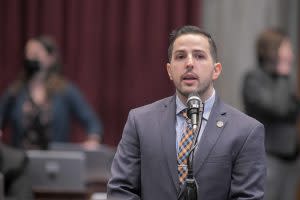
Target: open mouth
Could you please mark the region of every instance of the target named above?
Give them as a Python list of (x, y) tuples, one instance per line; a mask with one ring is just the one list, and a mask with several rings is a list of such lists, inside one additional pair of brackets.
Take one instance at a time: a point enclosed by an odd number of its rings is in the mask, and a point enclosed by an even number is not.
[(192, 82), (197, 80), (198, 78), (198, 76), (192, 73), (186, 73), (188, 74), (184, 74), (182, 77), (182, 80), (186, 82)]

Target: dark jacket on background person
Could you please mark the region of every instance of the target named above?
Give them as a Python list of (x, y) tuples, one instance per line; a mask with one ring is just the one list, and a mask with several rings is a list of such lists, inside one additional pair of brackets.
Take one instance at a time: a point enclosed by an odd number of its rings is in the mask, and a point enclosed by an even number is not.
[(34, 200), (33, 196), (31, 184), (30, 177), (28, 173), (28, 159), (26, 155), (23, 151), (15, 149), (4, 144), (0, 143), (0, 172), (2, 173), (4, 180), (4, 190), (5, 200)]
[(263, 123), (265, 126), (266, 132), (266, 136), (265, 140), (267, 153), (285, 159), (296, 159), (298, 152), (298, 136), (296, 124), (299, 112), (299, 101), (296, 97), (296, 94), (289, 77), (280, 75), (273, 74), (267, 71), (263, 68), (257, 68), (257, 69), (250, 71), (245, 77), (243, 88), (243, 97), (245, 105), (246, 113)]

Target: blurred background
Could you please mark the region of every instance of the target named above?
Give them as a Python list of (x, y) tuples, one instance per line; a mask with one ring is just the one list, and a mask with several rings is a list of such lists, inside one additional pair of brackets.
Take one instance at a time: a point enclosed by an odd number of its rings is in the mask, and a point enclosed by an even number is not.
[[(25, 42), (28, 38), (43, 34), (51, 35), (57, 40), (62, 52), (63, 68), (63, 74), (80, 88), (87, 101), (102, 121), (104, 126), (104, 134), (103, 143), (114, 146), (118, 145), (127, 116), (130, 109), (149, 103), (174, 93), (173, 84), (169, 81), (165, 68), (167, 57), (168, 35), (175, 28), (184, 24), (198, 25), (211, 32), (217, 43), (220, 60), (223, 65), (223, 74), (216, 84), (217, 91), (225, 101), (243, 111), (243, 106), (241, 102), (241, 81), (245, 72), (256, 65), (254, 49), (255, 40), (259, 32), (267, 27), (274, 26), (280, 26), (290, 34), (296, 57), (295, 70), (295, 79), (298, 75), (299, 51), (299, 32), (300, 28), (299, 5), (299, 0), (196, 0), (147, 0), (143, 1), (133, 0), (0, 0), (0, 95), (16, 77), (23, 63)], [(74, 125), (71, 139), (75, 142), (82, 140), (82, 129)], [(9, 137), (5, 133), (5, 140), (9, 141)]]
[[(218, 94), (229, 104), (243, 111), (244, 107), (242, 100), (242, 81), (246, 72), (256, 66), (255, 42), (259, 33), (270, 27), (280, 27), (289, 34), (295, 55), (295, 61), (292, 74), (299, 91), (300, 35), (300, 0), (142, 0), (7, 0), (0, 0), (0, 97), (4, 94), (6, 89), (18, 76), (24, 62), (24, 47), (28, 39), (41, 35), (49, 35), (56, 39), (61, 51), (63, 67), (62, 71), (64, 76), (78, 87), (85, 99), (102, 123), (104, 128), (101, 148), (98, 152), (86, 151), (84, 157), (88, 167), (89, 176), (87, 180), (63, 178), (62, 184), (66, 185), (65, 180), (74, 183), (83, 183), (88, 185), (89, 194), (106, 191), (106, 183), (109, 177), (110, 166), (114, 153), (115, 148), (120, 140), (129, 110), (149, 103), (174, 94), (174, 88), (167, 75), (165, 66), (167, 61), (168, 36), (173, 29), (186, 24), (199, 26), (211, 33), (217, 44), (220, 62), (224, 65), (222, 75), (215, 85)], [(49, 165), (48, 161), (53, 159), (51, 152), (32, 152), (28, 154), (31, 160), (30, 167), (34, 173), (35, 177), (42, 177), (36, 170), (42, 168), (40, 164), (46, 162), (46, 171), (52, 176), (54, 170), (59, 180), (72, 169), (78, 168), (78, 172), (72, 172), (67, 176), (71, 177), (84, 171), (80, 167), (86, 164), (82, 162), (82, 155), (71, 156), (66, 154), (55, 154), (55, 162)], [(71, 133), (71, 143), (81, 143), (86, 137), (84, 128), (74, 121)], [(2, 140), (6, 143), (11, 143), (10, 130), (5, 129)], [(33, 187), (35, 194), (47, 196), (50, 192), (40, 191)], [(74, 147), (57, 146), (56, 151)], [(76, 160), (67, 161), (71, 157)], [(101, 175), (97, 180), (96, 174)], [(58, 199), (56, 195), (53, 199)], [(37, 164), (33, 165), (36, 160)]]

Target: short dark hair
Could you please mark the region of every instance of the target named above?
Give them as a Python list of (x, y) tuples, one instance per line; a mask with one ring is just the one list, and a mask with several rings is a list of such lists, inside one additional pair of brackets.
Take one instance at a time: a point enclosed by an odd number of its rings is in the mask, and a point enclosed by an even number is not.
[(209, 33), (196, 26), (186, 25), (181, 27), (180, 27), (172, 31), (169, 37), (168, 57), (169, 61), (170, 62), (171, 62), (172, 56), (173, 46), (176, 39), (181, 36), (187, 34), (196, 34), (205, 36), (208, 40), (210, 47), (210, 52), (214, 61), (217, 62), (218, 58), (217, 53), (217, 48), (215, 42)]

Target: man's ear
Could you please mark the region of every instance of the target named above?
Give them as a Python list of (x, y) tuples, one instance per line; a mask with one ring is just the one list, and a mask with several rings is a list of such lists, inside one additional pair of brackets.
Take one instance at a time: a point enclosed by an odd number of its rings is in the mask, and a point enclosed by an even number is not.
[(170, 80), (173, 80), (171, 70), (171, 66), (169, 62), (168, 64), (167, 62), (166, 67)]
[(214, 69), (213, 73), (212, 80), (217, 80), (220, 75), (222, 70), (222, 66), (221, 63), (215, 63), (214, 65)]

